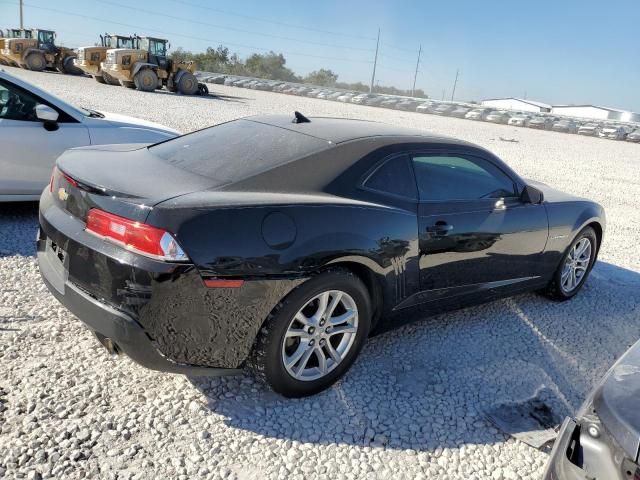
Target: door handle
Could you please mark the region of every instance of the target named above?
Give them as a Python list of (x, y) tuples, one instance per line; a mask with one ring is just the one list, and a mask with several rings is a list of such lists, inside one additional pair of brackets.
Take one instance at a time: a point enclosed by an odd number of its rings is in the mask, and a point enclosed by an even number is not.
[(453, 229), (453, 225), (448, 224), (442, 221), (438, 221), (435, 225), (427, 227), (426, 230), (427, 232), (432, 234), (435, 236), (443, 236), (449, 233)]

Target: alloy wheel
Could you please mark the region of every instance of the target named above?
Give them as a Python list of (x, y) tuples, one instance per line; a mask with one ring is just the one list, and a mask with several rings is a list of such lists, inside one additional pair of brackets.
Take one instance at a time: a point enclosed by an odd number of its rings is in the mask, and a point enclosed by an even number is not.
[(567, 256), (561, 275), (561, 288), (566, 293), (570, 293), (576, 289), (585, 278), (590, 263), (592, 252), (592, 245), (589, 238), (582, 238), (572, 247)]
[(283, 340), (282, 349), (282, 360), (286, 370), (294, 379), (302, 381), (313, 381), (325, 376), (336, 368), (348, 354), (352, 347), (356, 338), (358, 327), (358, 310), (355, 302), (352, 297), (343, 291), (335, 290), (330, 290), (317, 295), (307, 302), (296, 314), (290, 323)]

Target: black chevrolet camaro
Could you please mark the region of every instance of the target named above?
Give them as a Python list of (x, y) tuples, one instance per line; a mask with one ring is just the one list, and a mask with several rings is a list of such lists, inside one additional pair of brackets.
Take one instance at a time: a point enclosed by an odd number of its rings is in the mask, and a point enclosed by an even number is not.
[(606, 223), (602, 206), (521, 178), (491, 152), (466, 142), (368, 121), (305, 117), (296, 112), (295, 116), (258, 116), (232, 121), (151, 146), (139, 145), (98, 146), (71, 150), (61, 156), (41, 199), (38, 256), (41, 273), (51, 292), (95, 333), (110, 352), (123, 352), (142, 365), (164, 371), (194, 375), (223, 375), (248, 367), (275, 390), (287, 396), (311, 395), (333, 384), (352, 364), (368, 336), (421, 316), (531, 290), (542, 290), (555, 300), (569, 299), (581, 289), (596, 259)]

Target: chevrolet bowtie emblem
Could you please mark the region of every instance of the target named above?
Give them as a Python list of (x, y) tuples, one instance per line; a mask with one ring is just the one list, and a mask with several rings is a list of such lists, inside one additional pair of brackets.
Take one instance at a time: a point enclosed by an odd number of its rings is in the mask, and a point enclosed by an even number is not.
[(63, 188), (59, 188), (58, 191), (58, 197), (60, 200), (61, 201), (65, 201), (68, 199), (69, 195), (65, 189)]

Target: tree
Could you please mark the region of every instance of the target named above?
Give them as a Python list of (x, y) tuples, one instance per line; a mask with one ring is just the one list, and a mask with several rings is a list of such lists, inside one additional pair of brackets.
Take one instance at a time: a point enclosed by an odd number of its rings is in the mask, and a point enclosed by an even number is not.
[(300, 81), (300, 78), (295, 75), (294, 72), (285, 66), (286, 60), (283, 55), (271, 51), (266, 54), (253, 54), (247, 58), (244, 65), (249, 75), (261, 78), (286, 81)]
[(328, 69), (322, 69), (311, 72), (302, 80), (306, 83), (313, 84), (313, 85), (330, 87), (335, 85), (338, 79), (338, 75)]

